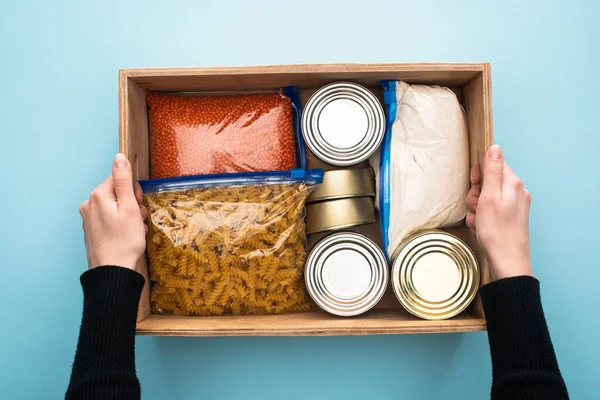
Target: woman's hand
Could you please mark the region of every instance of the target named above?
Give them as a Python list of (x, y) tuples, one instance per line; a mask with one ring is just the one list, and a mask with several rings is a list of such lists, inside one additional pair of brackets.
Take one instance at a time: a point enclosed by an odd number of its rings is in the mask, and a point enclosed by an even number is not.
[(475, 165), (471, 171), (471, 177), (472, 187), (467, 196), (466, 201), (468, 211), (466, 221), (467, 225), (476, 235), (485, 252), (490, 263), (494, 279), (525, 275), (533, 276), (530, 258), (529, 225), (529, 212), (531, 201), (531, 195), (523, 186), (522, 182), (504, 161), (502, 151), (499, 146), (493, 145), (488, 151), (483, 162), (483, 184), (481, 180), (481, 173), (479, 165)]
[(84, 234), (89, 269), (104, 265), (116, 265), (134, 270), (137, 262), (144, 252), (146, 243), (145, 234), (148, 229), (144, 222), (147, 216), (147, 209), (142, 204), (142, 190), (137, 181), (134, 189), (131, 166), (124, 154), (118, 154), (115, 158), (112, 169), (112, 174), (91, 193), (90, 198), (81, 204), (80, 211), (83, 221)]

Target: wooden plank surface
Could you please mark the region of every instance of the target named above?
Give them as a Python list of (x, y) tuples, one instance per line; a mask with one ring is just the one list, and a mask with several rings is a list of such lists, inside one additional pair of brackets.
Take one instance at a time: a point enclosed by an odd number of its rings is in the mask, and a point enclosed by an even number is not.
[[(148, 179), (150, 170), (149, 155), (149, 138), (145, 97), (146, 91), (130, 80), (125, 73), (120, 72), (119, 77), (119, 151), (127, 156), (132, 165), (134, 180)], [(145, 253), (136, 265), (136, 270), (144, 276), (145, 281), (138, 308), (138, 321), (143, 319), (150, 314), (150, 282), (147, 258)]]
[(361, 316), (349, 318), (337, 317), (321, 312), (294, 314), (255, 316), (188, 317), (151, 315), (138, 323), (137, 334), (142, 335), (173, 336), (322, 336), (433, 333), (468, 332), (485, 330), (485, 320), (468, 313), (464, 313), (450, 320), (436, 321), (425, 321), (413, 316), (402, 310), (394, 310), (378, 309)]
[(240, 67), (159, 68), (139, 69), (126, 69), (121, 72), (146, 90), (169, 91), (207, 91), (254, 90), (277, 89), (283, 86), (295, 85), (302, 89), (315, 89), (333, 81), (348, 80), (370, 87), (379, 86), (381, 79), (403, 80), (413, 83), (436, 84), (450, 86), (463, 86), (484, 70), (484, 64), (424, 63), (414, 64), (324, 64), (302, 65), (283, 65)]
[(268, 77), (275, 74), (286, 73), (307, 74), (350, 73), (358, 77), (364, 73), (406, 72), (410, 72), (416, 75), (436, 73), (447, 75), (459, 76), (463, 73), (469, 74), (472, 78), (483, 71), (486, 63), (380, 63), (376, 64), (364, 63), (331, 63), (329, 64), (293, 64), (253, 66), (220, 66), (157, 68), (145, 68), (123, 69), (129, 77), (135, 78), (158, 77), (187, 77), (203, 75), (250, 75), (259, 74)]
[(119, 75), (119, 147), (121, 152), (127, 155), (132, 164), (134, 178), (138, 180), (147, 179), (150, 177), (150, 156), (149, 145), (148, 122), (146, 102), (146, 90), (142, 88), (126, 76), (122, 71)]
[(471, 160), (472, 164), (481, 161), (486, 151), (493, 143), (493, 127), (491, 97), (491, 73), (489, 64), (485, 64), (485, 68), (481, 75), (479, 74), (463, 88), (463, 103), (467, 116), (469, 128), (470, 138)]
[[(463, 90), (463, 103), (466, 111), (469, 128), (470, 151), (471, 165), (482, 162), (483, 157), (494, 141), (493, 132), (491, 81), (491, 69), (490, 65), (485, 63), (483, 72), (475, 77)], [(465, 233), (463, 238), (476, 254), (482, 271), (481, 281), (482, 285), (490, 282), (492, 278), (490, 273), (489, 266), (483, 251), (476, 238), (469, 233)], [(480, 311), (483, 312), (479, 304)]]

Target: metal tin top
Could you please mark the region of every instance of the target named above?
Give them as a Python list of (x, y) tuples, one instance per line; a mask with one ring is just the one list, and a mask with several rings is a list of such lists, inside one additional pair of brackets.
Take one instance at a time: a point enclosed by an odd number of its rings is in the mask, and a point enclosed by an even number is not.
[(383, 139), (385, 131), (385, 117), (383, 109), (376, 97), (367, 89), (360, 85), (349, 82), (337, 82), (325, 86), (316, 91), (307, 102), (302, 115), (302, 131), (306, 144), (313, 154), (325, 162), (339, 166), (346, 166), (358, 163), (365, 160), (376, 151)]
[(392, 269), (391, 276), (393, 290), (400, 303), (411, 313), (421, 318), (435, 320), (451, 318), (464, 310), (474, 298), (478, 290), (480, 279), (480, 273), (477, 260), (469, 247), (461, 240), (455, 236), (439, 230), (429, 230), (418, 233), (407, 239), (397, 251)]
[(373, 198), (369, 197), (358, 197), (354, 198), (340, 199), (315, 203), (306, 204), (306, 233), (309, 234), (332, 230), (337, 230), (376, 222)]
[(321, 308), (330, 313), (340, 316), (354, 316), (365, 312), (372, 308), (383, 296), (388, 282), (388, 269), (385, 257), (383, 253), (374, 242), (361, 234), (350, 232), (342, 232), (328, 236), (315, 245), (307, 259), (305, 273), (305, 278), (307, 289), (311, 297)]
[(372, 168), (366, 168), (343, 169), (326, 171), (323, 177), (323, 183), (316, 188), (308, 197), (307, 202), (311, 202), (344, 198), (359, 197), (368, 196), (375, 197), (375, 188)]

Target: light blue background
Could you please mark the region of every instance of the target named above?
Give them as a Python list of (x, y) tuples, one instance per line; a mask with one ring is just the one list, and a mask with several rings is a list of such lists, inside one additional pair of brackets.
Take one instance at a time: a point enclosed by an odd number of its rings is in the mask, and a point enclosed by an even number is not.
[[(86, 267), (78, 205), (109, 172), (112, 158), (117, 151), (117, 69), (139, 67), (341, 62), (492, 62), (495, 134), (514, 170), (521, 175), (534, 197), (531, 224), (533, 261), (542, 285), (545, 310), (563, 373), (573, 399), (597, 399), (600, 374), (599, 316), (600, 136), (599, 66), (600, 8), (594, 1), (511, 0), (507, 1), (255, 1), (2, 1), (0, 11), (0, 149), (1, 268), (0, 281), (0, 397), (8, 399), (61, 398), (67, 386), (80, 323), (82, 299), (78, 278)], [(491, 371), (486, 333), (452, 335), (318, 338), (138, 338), (137, 365), (145, 399), (247, 398), (266, 399), (482, 399), (490, 397)]]

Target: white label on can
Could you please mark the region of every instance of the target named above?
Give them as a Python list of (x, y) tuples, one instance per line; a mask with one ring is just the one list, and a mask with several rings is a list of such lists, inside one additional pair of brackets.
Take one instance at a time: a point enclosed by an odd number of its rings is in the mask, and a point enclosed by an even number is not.
[(368, 289), (370, 282), (372, 273), (370, 265), (367, 259), (361, 254), (353, 250), (344, 249), (333, 253), (325, 260), (322, 271), (324, 285), (327, 290), (336, 297), (348, 299), (357, 297), (361, 295)]
[(357, 145), (363, 140), (367, 133), (368, 125), (368, 117), (364, 109), (359, 104), (354, 101), (346, 99), (339, 99), (331, 102), (324, 107), (319, 116), (318, 123), (319, 131), (324, 140), (334, 147), (344, 149), (351, 148)]
[(412, 270), (412, 281), (416, 290), (423, 299), (430, 302), (439, 302), (447, 300), (457, 292), (460, 286), (460, 274), (457, 266), (454, 260), (445, 254), (437, 252), (432, 252), (422, 256), (415, 265)]

